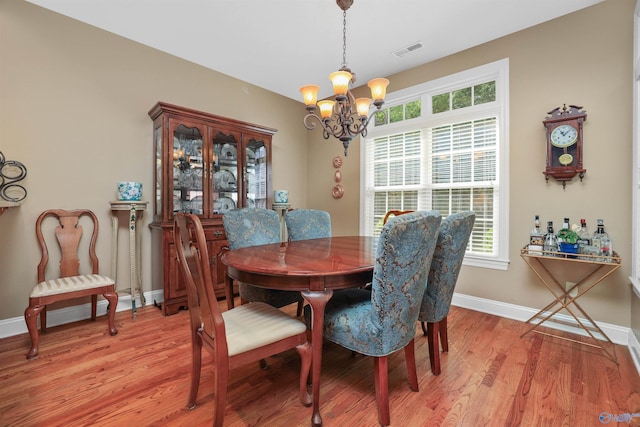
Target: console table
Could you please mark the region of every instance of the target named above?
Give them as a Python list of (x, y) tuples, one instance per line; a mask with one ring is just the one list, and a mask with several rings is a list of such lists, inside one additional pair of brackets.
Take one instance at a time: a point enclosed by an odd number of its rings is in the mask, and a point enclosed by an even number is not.
[[(578, 303), (578, 299), (610, 275), (621, 266), (621, 259), (615, 251), (612, 257), (568, 254), (558, 252), (550, 252), (543, 255), (529, 252), (526, 246), (521, 250), (521, 257), (544, 285), (553, 295), (554, 299), (526, 322), (532, 326), (520, 336), (523, 337), (531, 331), (601, 349), (609, 359), (618, 364), (614, 349), (614, 344), (604, 332)], [(540, 325), (549, 320), (564, 308), (574, 319), (578, 326), (586, 332), (591, 342), (580, 341), (542, 331), (537, 329)], [(577, 270), (580, 264), (584, 266), (582, 270), (583, 275), (572, 285), (568, 287), (561, 283), (550, 267), (552, 263), (562, 263), (566, 269)], [(584, 317), (580, 318), (572, 311), (573, 307)], [(600, 335), (599, 340), (594, 334)], [(608, 348), (603, 344), (608, 344)]]
[(136, 317), (136, 293), (139, 293), (142, 307), (146, 303), (142, 287), (142, 283), (140, 270), (141, 262), (141, 238), (139, 230), (136, 224), (137, 220), (141, 218), (144, 212), (147, 208), (148, 202), (144, 201), (111, 201), (112, 226), (112, 273), (113, 279), (117, 281), (118, 253), (118, 244), (119, 212), (124, 211), (128, 212), (129, 245), (130, 267), (130, 290), (132, 305), (132, 313), (134, 320)]

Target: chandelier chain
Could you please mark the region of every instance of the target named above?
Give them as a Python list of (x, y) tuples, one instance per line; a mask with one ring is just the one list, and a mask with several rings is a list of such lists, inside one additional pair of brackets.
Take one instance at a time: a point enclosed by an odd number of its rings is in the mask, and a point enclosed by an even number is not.
[(347, 67), (346, 54), (346, 10), (344, 10), (343, 13), (343, 58), (342, 65), (343, 67)]

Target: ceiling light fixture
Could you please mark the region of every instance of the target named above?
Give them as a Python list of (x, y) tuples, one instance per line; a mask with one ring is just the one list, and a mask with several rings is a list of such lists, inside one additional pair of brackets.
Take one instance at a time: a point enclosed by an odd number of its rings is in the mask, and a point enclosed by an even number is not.
[[(347, 156), (348, 149), (350, 141), (357, 135), (366, 136), (369, 121), (374, 116), (375, 111), (369, 115), (371, 99), (367, 98), (355, 98), (348, 87), (355, 82), (355, 74), (348, 68), (346, 58), (346, 12), (353, 3), (353, 0), (336, 0), (337, 5), (343, 10), (343, 58), (342, 67), (337, 71), (330, 74), (329, 78), (333, 85), (335, 100), (325, 100), (317, 101), (319, 86), (315, 85), (304, 86), (300, 88), (308, 113), (304, 118), (304, 124), (307, 129), (311, 130), (316, 127), (316, 120), (322, 127), (324, 140), (332, 136), (343, 142), (345, 156)], [(389, 80), (382, 78), (375, 78), (368, 82), (374, 104), (379, 111), (383, 104)], [(321, 118), (315, 113), (316, 107), (319, 107)]]

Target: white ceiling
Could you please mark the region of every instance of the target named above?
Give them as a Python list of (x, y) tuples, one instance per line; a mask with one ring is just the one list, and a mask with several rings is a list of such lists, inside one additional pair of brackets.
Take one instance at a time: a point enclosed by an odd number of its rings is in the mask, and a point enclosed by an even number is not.
[[(296, 100), (302, 101), (298, 88), (307, 84), (321, 85), (321, 97), (331, 95), (328, 75), (342, 66), (342, 11), (333, 0), (26, 0), (32, 3), (78, 20)], [(370, 78), (387, 76), (423, 64), (598, 3), (604, 0), (356, 0), (347, 13), (347, 64), (357, 75), (357, 85), (365, 84)], [(391, 53), (421, 41), (424, 47), (398, 58)], [(394, 91), (392, 81), (388, 91)]]

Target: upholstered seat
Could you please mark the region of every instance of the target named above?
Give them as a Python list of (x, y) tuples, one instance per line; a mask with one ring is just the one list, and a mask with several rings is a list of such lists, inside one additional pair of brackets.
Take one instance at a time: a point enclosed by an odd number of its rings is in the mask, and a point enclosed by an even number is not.
[(331, 237), (332, 231), (330, 214), (326, 211), (310, 209), (295, 209), (286, 213), (285, 220), (288, 236), (290, 241), (303, 240)]
[(310, 406), (312, 402), (306, 386), (312, 359), (311, 345), (308, 341), (305, 323), (270, 305), (260, 302), (252, 302), (221, 312), (215, 293), (210, 268), (206, 237), (201, 223), (197, 215), (180, 213), (175, 216), (174, 234), (178, 264), (186, 286), (189, 306), (190, 318), (192, 364), (191, 385), (187, 405), (192, 410), (196, 405), (201, 374), (202, 354), (203, 345), (212, 355), (215, 367), (214, 374), (214, 426), (222, 427), (226, 403), (227, 387), (230, 370), (235, 368), (293, 348), (297, 350), (301, 358), (300, 376), (298, 385), (300, 399), (303, 405)]
[[(222, 218), (230, 250), (246, 247), (280, 242), (280, 220), (278, 214), (272, 210), (257, 208), (245, 208), (226, 212)], [(239, 283), (239, 293), (242, 302), (255, 301), (264, 302), (275, 307), (282, 307), (297, 302), (301, 307), (303, 299), (299, 292), (266, 289), (257, 287), (247, 283)]]
[[(380, 423), (387, 426), (390, 422), (388, 395), (388, 356), (398, 350), (404, 349), (411, 390), (418, 391), (414, 346), (415, 327), (426, 284), (428, 270), (434, 250), (441, 217), (436, 211), (422, 211), (392, 218), (384, 225), (378, 242), (371, 291), (363, 289), (351, 289), (335, 292), (333, 298), (328, 301), (325, 310), (324, 334), (325, 338), (355, 352), (374, 357), (376, 397)], [(305, 320), (310, 328), (311, 320), (311, 310), (305, 306)]]
[(46, 280), (35, 285), (29, 297), (34, 298), (61, 294), (83, 290), (93, 289), (102, 287), (115, 285), (114, 280), (109, 277), (97, 274), (91, 274), (87, 275), (82, 275)]
[(444, 353), (448, 351), (447, 316), (449, 312), (454, 291), (461, 268), (470, 235), (472, 231), (476, 215), (470, 211), (451, 214), (443, 220), (440, 226), (437, 243), (429, 271), (427, 286), (421, 306), (419, 316), (424, 334), (428, 337), (428, 343), (431, 369), (434, 375), (439, 375), (441, 371), (438, 341), (438, 334)]
[[(47, 305), (62, 301), (91, 296), (91, 319), (95, 321), (97, 313), (97, 295), (103, 295), (108, 301), (108, 333), (115, 336), (117, 332), (114, 321), (118, 298), (115, 288), (115, 282), (109, 277), (99, 274), (99, 262), (95, 250), (99, 228), (97, 218), (91, 210), (65, 210), (55, 209), (42, 212), (36, 221), (36, 234), (41, 250), (41, 258), (38, 268), (38, 282), (33, 288), (29, 297), (29, 304), (24, 313), (25, 321), (33, 344), (27, 355), (28, 360), (34, 358), (39, 354), (39, 335), (36, 318), (40, 317), (40, 332), (46, 332), (46, 323)], [(47, 242), (53, 240), (54, 233), (60, 250), (59, 262), (60, 270), (58, 277), (49, 279), (45, 277), (50, 259), (50, 253)], [(89, 242), (87, 247), (88, 251), (83, 257), (79, 257), (80, 242), (84, 231), (80, 220), (88, 220), (91, 226)], [(47, 218), (54, 218), (57, 225), (54, 230), (47, 226)], [(91, 271), (91, 274), (80, 274), (81, 267)], [(47, 237), (52, 230), (51, 239)], [(87, 260), (85, 266), (81, 260)]]

